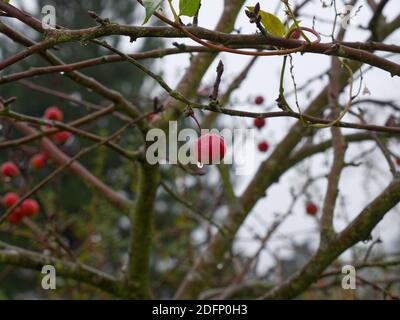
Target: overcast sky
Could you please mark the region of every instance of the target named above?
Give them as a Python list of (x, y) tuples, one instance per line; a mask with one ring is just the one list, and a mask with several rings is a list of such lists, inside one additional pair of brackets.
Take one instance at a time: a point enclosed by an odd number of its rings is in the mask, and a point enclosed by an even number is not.
[[(358, 168), (345, 168), (340, 185), (341, 195), (346, 195), (346, 213), (338, 206), (335, 216), (352, 218), (389, 182), (391, 177), (385, 161), (380, 152), (375, 152), (373, 157), (364, 160), (376, 166), (372, 171), (365, 166)], [(264, 107), (255, 107), (246, 103), (249, 98), (261, 93), (266, 99), (266, 106), (272, 106), (278, 94), (279, 76), (282, 57), (261, 57), (247, 79), (233, 97), (233, 101), (239, 101), (232, 106), (241, 110), (265, 110)], [(270, 223), (275, 212), (286, 212), (289, 197), (288, 193), (289, 187), (301, 185), (305, 180), (298, 171), (293, 170), (270, 189), (266, 198), (259, 201), (239, 233), (239, 237), (245, 239), (251, 236), (247, 229), (255, 229), (262, 235)], [(279, 229), (272, 241), (272, 250), (280, 248), (282, 244), (280, 235), (288, 235), (292, 240), (313, 239), (317, 244), (318, 236), (315, 231), (317, 222), (304, 214), (304, 200), (298, 203), (292, 215)], [(399, 77), (391, 78), (388, 73), (374, 69), (364, 75), (364, 80), (373, 98), (400, 100), (399, 92), (400, 82)], [(328, 69), (330, 62), (329, 56), (311, 54), (294, 54), (294, 60), (296, 81), (299, 86), (310, 78)], [(387, 250), (394, 250), (390, 243), (393, 238), (399, 236), (400, 224), (400, 210), (393, 210), (375, 230), (374, 234), (381, 237)], [(190, 60), (179, 55), (163, 58), (159, 65), (166, 74), (166, 78), (169, 84), (176, 84)], [(218, 20), (223, 6), (224, 0), (204, 0), (202, 4), (199, 24), (207, 28), (213, 28)], [(273, 147), (287, 131), (288, 126), (295, 121), (286, 119), (268, 119), (266, 128), (259, 135), (266, 139)], [(363, 6), (357, 16), (353, 18), (346, 40), (351, 41), (363, 41), (369, 34), (354, 26), (366, 25), (372, 14), (364, 1), (358, 2)], [(309, 18), (301, 17), (302, 26), (312, 26), (312, 18), (315, 14), (319, 19), (333, 22), (334, 12), (332, 8), (322, 8), (321, 1), (317, 0), (300, 11)], [(225, 72), (222, 78), (227, 82), (240, 72), (249, 59), (248, 57), (224, 53), (218, 57), (225, 63)], [(299, 166), (304, 170), (308, 167), (314, 175), (328, 172), (327, 162), (333, 157), (329, 154), (322, 156), (317, 156)], [(243, 33), (255, 33), (254, 25), (250, 24), (242, 11), (235, 26)], [(231, 118), (223, 115), (225, 126), (243, 127), (251, 125), (252, 121), (248, 119)], [(349, 147), (346, 158), (348, 161), (364, 150), (368, 149), (372, 146), (370, 142)], [(317, 195), (315, 201), (321, 206), (326, 184), (326, 179), (310, 190)], [(384, 9), (384, 14), (391, 19), (399, 13), (398, 3), (393, 2)], [(262, 9), (271, 12), (275, 12), (279, 0), (260, 1)], [(370, 120), (378, 124), (383, 124), (388, 114), (374, 108), (378, 112), (374, 112)], [(315, 22), (315, 28), (322, 34), (330, 34), (332, 23)], [(237, 246), (250, 255), (257, 247), (257, 243), (244, 241)], [(238, 194), (242, 191), (253, 175), (242, 177), (237, 187)], [(215, 75), (215, 62), (205, 77), (205, 84), (212, 83)], [(319, 81), (309, 87), (316, 95), (323, 84), (327, 84), (327, 77), (323, 82)], [(260, 162), (268, 156), (270, 152), (266, 155), (259, 155), (250, 165), (256, 170)], [(399, 43), (400, 35), (398, 31), (384, 42), (388, 43)], [(310, 99), (300, 94), (300, 105), (305, 108)], [(288, 92), (292, 89), (291, 79), (287, 74), (285, 84)], [(336, 219), (336, 226), (340, 229), (345, 225), (343, 219)], [(338, 12), (344, 12), (341, 1), (338, 1)], [(283, 20), (284, 16), (283, 10), (279, 9), (278, 14)], [(330, 38), (322, 36), (322, 42), (329, 42)], [(254, 5), (256, 1), (247, 1), (245, 5)], [(329, 129), (320, 136), (329, 137)], [(263, 262), (268, 263), (269, 257), (265, 254)], [(394, 144), (393, 151), (398, 151), (398, 145)], [(260, 217), (267, 225), (263, 224), (256, 216)], [(345, 134), (352, 130), (344, 130)], [(187, 43), (194, 42), (178, 40)], [(342, 99), (348, 96), (343, 94)]]

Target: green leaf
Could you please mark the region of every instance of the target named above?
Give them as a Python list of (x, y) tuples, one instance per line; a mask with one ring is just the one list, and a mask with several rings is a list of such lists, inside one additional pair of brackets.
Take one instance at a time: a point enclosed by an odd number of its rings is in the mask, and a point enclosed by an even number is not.
[(145, 8), (146, 14), (145, 20), (144, 20), (143, 24), (147, 23), (147, 22), (153, 14), (161, 5), (164, 0), (143, 0), (143, 4)]
[(195, 16), (199, 8), (200, 4), (200, 0), (180, 0), (179, 3), (179, 10), (180, 8), (179, 16), (186, 16), (191, 17)]
[(10, 0), (3, 0), (3, 2), (8, 4)]
[[(260, 9), (259, 14), (261, 17), (261, 22), (262, 24), (268, 32), (275, 36), (283, 37), (286, 33), (286, 29), (282, 22), (281, 22), (279, 18), (274, 15), (269, 13), (262, 10), (261, 11)], [(255, 7), (248, 6), (247, 9), (251, 12), (253, 12), (254, 8)]]

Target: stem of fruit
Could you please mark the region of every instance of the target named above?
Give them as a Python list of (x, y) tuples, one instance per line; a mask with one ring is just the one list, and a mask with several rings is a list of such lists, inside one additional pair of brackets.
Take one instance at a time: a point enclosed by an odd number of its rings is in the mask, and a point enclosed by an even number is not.
[(194, 114), (195, 113), (191, 113), (190, 116), (195, 122), (199, 130), (199, 131), (201, 135), (201, 131), (202, 129), (197, 119)]

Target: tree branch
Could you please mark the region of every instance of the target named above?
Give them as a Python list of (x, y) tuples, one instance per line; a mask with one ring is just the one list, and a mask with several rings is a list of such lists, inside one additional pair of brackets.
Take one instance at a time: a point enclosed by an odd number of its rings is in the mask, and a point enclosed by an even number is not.
[(148, 299), (152, 296), (150, 290), (149, 280), (150, 270), (149, 262), (151, 246), (153, 238), (154, 208), (154, 203), (157, 189), (159, 185), (160, 177), (159, 167), (155, 166), (151, 166), (146, 163), (142, 163), (138, 165), (138, 194), (134, 205), (131, 209), (130, 215), (131, 223), (131, 233), (129, 257), (129, 261), (126, 278), (130, 286), (136, 288), (140, 299)]

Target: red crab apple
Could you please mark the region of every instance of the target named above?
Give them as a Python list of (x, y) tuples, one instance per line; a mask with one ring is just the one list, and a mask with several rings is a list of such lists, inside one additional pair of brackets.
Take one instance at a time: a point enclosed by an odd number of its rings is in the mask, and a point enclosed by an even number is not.
[(226, 150), (224, 140), (220, 135), (212, 133), (202, 135), (196, 139), (195, 144), (195, 155), (198, 162), (204, 164), (218, 164), (224, 157)]
[(261, 152), (267, 152), (269, 148), (269, 144), (265, 141), (263, 141), (259, 143), (258, 146), (258, 150)]
[(2, 164), (1, 169), (2, 175), (6, 177), (15, 177), (19, 175), (19, 170), (18, 168), (13, 162), (9, 161)]
[(5, 194), (3, 198), (3, 203), (5, 207), (9, 208), (11, 207), (18, 202), (19, 198), (19, 197), (16, 193), (12, 192), (8, 192), (10, 193)]
[(31, 167), (35, 170), (39, 170), (43, 168), (45, 166), (47, 158), (47, 155), (44, 153), (40, 153), (35, 155), (30, 159), (30, 161)]
[(306, 205), (306, 212), (308, 215), (315, 216), (318, 210), (318, 208), (315, 203), (311, 202), (308, 202)]
[(262, 96), (256, 96), (254, 102), (256, 105), (260, 105), (264, 103), (264, 97)]
[(63, 114), (61, 110), (57, 107), (55, 106), (54, 106), (47, 108), (45, 111), (44, 118), (48, 119), (49, 120), (62, 121), (63, 119)]
[(63, 117), (63, 113), (62, 112), (58, 107), (54, 106), (52, 107), (47, 108), (45, 112), (44, 117), (45, 118), (49, 120), (62, 121)]
[(260, 118), (255, 118), (254, 121), (254, 126), (259, 129), (260, 129), (265, 126), (266, 121), (264, 120), (266, 119)]
[(21, 210), (21, 207), (14, 209), (7, 217), (7, 219), (10, 223), (14, 224), (18, 224), (21, 221), (24, 216)]
[(57, 142), (58, 143), (63, 143), (67, 141), (70, 138), (71, 134), (69, 131), (62, 131), (55, 133), (53, 136), (53, 140)]
[(39, 210), (39, 206), (37, 202), (35, 200), (29, 199), (25, 199), (27, 200), (24, 200), (20, 207), (22, 215), (25, 216), (33, 216), (37, 214)]

